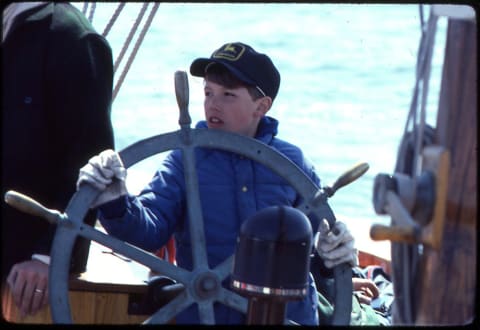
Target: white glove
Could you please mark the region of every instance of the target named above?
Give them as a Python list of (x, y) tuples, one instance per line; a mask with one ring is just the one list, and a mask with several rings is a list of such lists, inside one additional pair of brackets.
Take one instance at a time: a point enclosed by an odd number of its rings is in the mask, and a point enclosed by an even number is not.
[(331, 268), (343, 263), (348, 263), (353, 267), (358, 266), (358, 253), (355, 244), (354, 238), (344, 223), (336, 221), (332, 231), (330, 231), (329, 225), (326, 219), (323, 219), (319, 226), (317, 234), (315, 236), (315, 242), (314, 240), (315, 247), (318, 253), (323, 260), (326, 267)]
[(91, 205), (91, 209), (97, 206), (116, 199), (123, 195), (127, 194), (126, 184), (125, 182), (127, 172), (119, 155), (114, 150), (108, 149), (93, 157), (89, 161), (85, 166), (80, 169), (77, 184), (77, 190), (79, 189), (81, 184), (86, 183), (93, 185), (94, 187), (102, 192)]

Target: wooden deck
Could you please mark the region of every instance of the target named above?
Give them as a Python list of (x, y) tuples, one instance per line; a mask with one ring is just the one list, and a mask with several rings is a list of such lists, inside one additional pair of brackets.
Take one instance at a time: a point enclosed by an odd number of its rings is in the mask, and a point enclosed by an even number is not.
[[(144, 266), (133, 261), (127, 261), (122, 257), (109, 253), (111, 250), (95, 242), (91, 242), (87, 271), (76, 277), (72, 277), (69, 284), (70, 307), (72, 312), (72, 319), (74, 324), (141, 324), (149, 315), (128, 312), (134, 304), (141, 299), (146, 292), (147, 288), (146, 282), (149, 277), (149, 269)], [(19, 312), (14, 303), (7, 287), (2, 287), (2, 312), (5, 320), (13, 323), (48, 324), (52, 323), (50, 307), (46, 307), (34, 316), (21, 317)]]
[[(142, 299), (147, 290), (147, 281), (151, 275), (149, 268), (122, 256), (112, 254), (110, 249), (92, 241), (89, 256), (86, 272), (71, 278), (69, 285), (70, 306), (72, 313), (73, 324), (140, 324), (147, 319), (149, 315), (143, 315), (132, 311), (132, 306)], [(359, 250), (360, 266), (375, 265), (381, 266), (390, 274), (390, 245), (389, 241), (377, 242), (371, 240), (368, 233), (369, 227), (363, 226), (350, 230), (355, 231), (357, 246)], [(34, 316), (21, 317), (19, 312), (14, 303), (7, 287), (2, 287), (2, 311), (4, 319), (8, 322), (34, 324), (52, 324), (50, 306), (46, 307)]]

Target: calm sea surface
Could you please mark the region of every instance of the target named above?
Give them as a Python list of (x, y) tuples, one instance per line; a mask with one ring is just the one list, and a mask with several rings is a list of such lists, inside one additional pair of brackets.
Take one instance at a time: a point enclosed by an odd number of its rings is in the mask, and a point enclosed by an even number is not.
[[(188, 4), (162, 3), (115, 101), (112, 110), (116, 147), (120, 150), (142, 139), (178, 129), (178, 107), (175, 100), (173, 77), (176, 70), (188, 70), (191, 62), (198, 57), (207, 57), (217, 48), (227, 42), (241, 41), (270, 56), (281, 73), (280, 91), (269, 114), (280, 121), (279, 137), (301, 146), (316, 166), (324, 184), (331, 184), (343, 172), (358, 162), (368, 162), (370, 169), (364, 176), (336, 193), (330, 201), (338, 218), (356, 227), (368, 227), (373, 223), (389, 223), (390, 218), (376, 215), (372, 203), (373, 181), (378, 173), (392, 173), (411, 100), (415, 79), (415, 68), (421, 32), (419, 5), (321, 4)], [(431, 125), (435, 123), (445, 41), (446, 20), (441, 17), (437, 29), (427, 109), (427, 120)], [(142, 3), (128, 3), (108, 37), (116, 59), (141, 7)], [(129, 171), (127, 183), (131, 192), (136, 192), (151, 178), (163, 154), (134, 165)], [(190, 96), (190, 113), (194, 123), (203, 118), (203, 104), (202, 79), (189, 76)], [(93, 23), (98, 31), (102, 32), (118, 3), (97, 3)], [(123, 67), (114, 74), (117, 80)], [(84, 3), (75, 3), (81, 10)], [(425, 17), (430, 9), (425, 6)]]

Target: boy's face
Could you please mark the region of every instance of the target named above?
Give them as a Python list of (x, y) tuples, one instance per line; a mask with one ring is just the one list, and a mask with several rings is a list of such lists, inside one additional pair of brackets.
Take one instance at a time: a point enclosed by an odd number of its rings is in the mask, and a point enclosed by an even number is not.
[(250, 137), (254, 137), (260, 120), (270, 108), (271, 100), (269, 97), (263, 97), (254, 101), (248, 91), (246, 87), (234, 88), (228, 88), (205, 79), (204, 93), (205, 93), (204, 105), (205, 117), (209, 128), (222, 130), (245, 135)]

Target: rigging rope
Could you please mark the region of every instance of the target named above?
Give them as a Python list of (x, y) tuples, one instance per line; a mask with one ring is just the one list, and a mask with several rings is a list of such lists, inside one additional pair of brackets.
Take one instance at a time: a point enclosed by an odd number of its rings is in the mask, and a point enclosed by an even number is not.
[[(145, 35), (149, 28), (152, 22), (157, 10), (160, 3), (155, 2), (142, 30), (140, 34), (124, 69), (121, 74), (119, 79), (116, 84), (114, 89), (112, 98), (112, 102), (114, 101), (129, 69), (137, 53), (140, 46), (144, 39)], [(144, 5), (148, 5), (147, 3)]]
[[(157, 11), (159, 3), (155, 3), (143, 27), (125, 66), (120, 74), (119, 78), (115, 84), (112, 96), (112, 104), (115, 99), (126, 76), (140, 47)], [(125, 40), (121, 50), (114, 63), (114, 73), (116, 73), (121, 64), (127, 50), (129, 48), (135, 34), (147, 10), (149, 3), (144, 3), (128, 35)], [(106, 37), (112, 28), (125, 6), (125, 2), (121, 2), (118, 6), (102, 32), (102, 36)], [(89, 21), (92, 22), (95, 9), (95, 5), (94, 2), (90, 10)], [(89, 7), (89, 3), (85, 1), (82, 11), (85, 16)]]
[(93, 2), (91, 7), (90, 9), (90, 13), (88, 19), (90, 23), (92, 23), (94, 14), (95, 12), (96, 7), (96, 3), (94, 2)]
[(92, 23), (94, 14), (95, 12), (96, 4), (97, 3), (93, 2), (91, 4), (90, 12), (87, 18), (87, 14), (90, 2), (84, 2), (82, 10), (83, 15), (88, 19), (90, 23)]
[(82, 10), (83, 15), (86, 16), (87, 16), (86, 14), (88, 10), (89, 3), (88, 2), (84, 2)]
[(148, 6), (148, 3), (144, 3), (138, 15), (136, 20), (129, 33), (117, 58), (115, 61), (114, 68), (114, 72), (116, 72), (124, 56), (126, 51), (130, 45), (131, 42), (145, 13)]
[[(424, 138), (426, 123), (426, 112), (425, 108), (428, 95), (428, 85), (430, 77), (431, 65), (436, 28), (438, 16), (433, 13), (432, 6), (427, 24), (425, 24), (422, 4), (419, 5), (420, 14), (421, 36), (417, 57), (416, 70), (416, 78), (412, 100), (403, 135), (402, 142), (408, 138), (410, 126), (410, 123), (414, 142), (413, 158), (411, 168), (407, 169), (403, 166), (403, 169), (408, 171), (412, 177), (414, 186), (416, 186), (417, 177), (421, 174), (421, 153), (425, 139)], [(404, 243), (392, 243), (392, 260), (399, 260), (401, 264), (392, 264), (393, 274), (395, 294), (395, 301), (393, 312), (393, 322), (399, 324), (414, 324), (416, 317), (416, 311), (415, 286), (419, 275), (418, 268), (422, 252), (422, 246), (419, 244), (411, 245)], [(406, 155), (406, 150), (402, 150), (402, 147), (408, 146), (408, 143), (402, 143), (397, 157), (396, 172), (402, 167), (401, 163), (407, 160), (399, 158)], [(418, 108), (420, 102), (420, 117), (418, 120)]]
[[(413, 178), (415, 183), (416, 177), (420, 170), (421, 166), (421, 158), (420, 158), (422, 146), (423, 135), (426, 119), (426, 104), (428, 97), (428, 89), (435, 36), (438, 17), (433, 14), (433, 9), (431, 8), (428, 22), (425, 24), (423, 16), (423, 8), (421, 4), (419, 6), (420, 10), (421, 28), (422, 33), (418, 52), (416, 68), (416, 78), (413, 97), (410, 105), (410, 109), (404, 131), (404, 136), (406, 135), (411, 123), (415, 136), (415, 148), (413, 170)], [(419, 102), (421, 102), (420, 113), (420, 120), (418, 123), (418, 108)], [(421, 97), (420, 101), (418, 100), (420, 91), (421, 89)], [(418, 133), (416, 130), (418, 127)]]
[(107, 36), (121, 12), (125, 6), (125, 2), (121, 2), (114, 13), (109, 21), (106, 26), (102, 34), (102, 36), (107, 37)]

